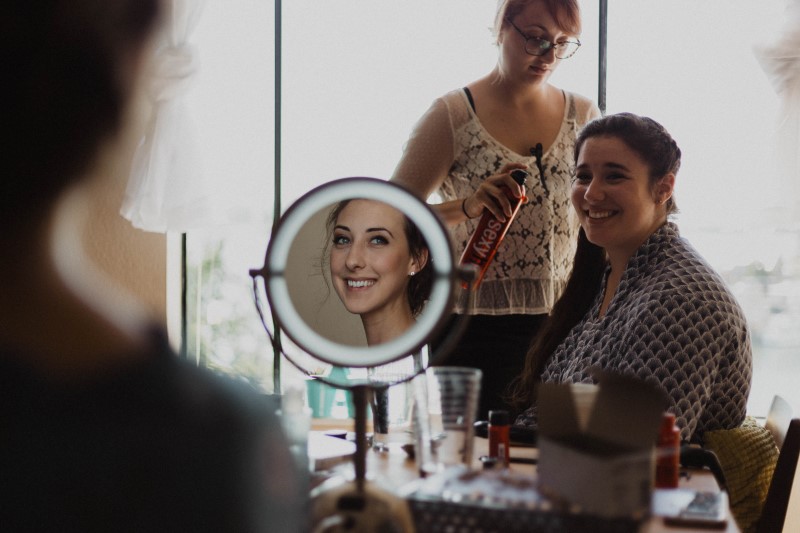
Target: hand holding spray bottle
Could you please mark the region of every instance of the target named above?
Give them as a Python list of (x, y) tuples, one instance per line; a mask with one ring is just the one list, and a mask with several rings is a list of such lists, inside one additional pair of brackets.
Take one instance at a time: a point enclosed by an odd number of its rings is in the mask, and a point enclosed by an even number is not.
[[(480, 220), (460, 259), (460, 265), (475, 265), (478, 270), (476, 278), (473, 285), (473, 289), (477, 289), (497, 251), (510, 225), (516, 216), (521, 206), (526, 200), (525, 196), (517, 198), (509, 188), (504, 187), (506, 195), (512, 206), (512, 213), (501, 223), (490, 211), (484, 210)], [(525, 170), (516, 169), (511, 172), (511, 177), (522, 187), (525, 183), (528, 174)], [(461, 287), (467, 288), (468, 284), (464, 282)]]

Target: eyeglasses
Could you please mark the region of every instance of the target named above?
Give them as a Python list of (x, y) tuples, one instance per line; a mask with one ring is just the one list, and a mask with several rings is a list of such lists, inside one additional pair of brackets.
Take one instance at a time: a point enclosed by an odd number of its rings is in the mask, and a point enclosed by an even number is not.
[(525, 40), (525, 50), (529, 55), (538, 56), (542, 56), (549, 52), (551, 49), (555, 49), (555, 57), (559, 59), (566, 59), (572, 56), (578, 49), (581, 45), (580, 40), (572, 41), (565, 41), (553, 43), (545, 39), (533, 36), (529, 36), (524, 33), (507, 17), (506, 20)]

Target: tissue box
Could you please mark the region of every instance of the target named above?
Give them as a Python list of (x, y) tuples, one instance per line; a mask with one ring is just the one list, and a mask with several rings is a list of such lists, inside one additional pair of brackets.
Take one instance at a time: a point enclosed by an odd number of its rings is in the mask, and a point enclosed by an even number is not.
[(541, 384), (538, 398), (539, 431), (538, 442), (539, 450), (538, 477), (539, 489), (544, 494), (562, 501), (582, 512), (604, 517), (647, 516), (653, 488), (654, 464), (654, 448), (662, 415), (669, 402), (663, 391), (638, 379), (619, 375), (603, 374), (585, 423), (581, 424), (576, 405), (577, 399), (570, 384)]

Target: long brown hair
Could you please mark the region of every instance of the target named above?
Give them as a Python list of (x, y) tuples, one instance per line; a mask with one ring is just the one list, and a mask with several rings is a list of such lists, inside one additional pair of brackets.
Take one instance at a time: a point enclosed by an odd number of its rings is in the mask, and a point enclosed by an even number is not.
[(606, 265), (605, 253), (602, 248), (590, 242), (582, 228), (580, 228), (573, 268), (563, 293), (554, 306), (549, 316), (534, 340), (526, 356), (522, 374), (510, 385), (509, 400), (519, 407), (528, 407), (534, 401), (536, 387), (546, 364), (555, 350), (571, 330), (583, 317), (590, 308), (602, 281)]

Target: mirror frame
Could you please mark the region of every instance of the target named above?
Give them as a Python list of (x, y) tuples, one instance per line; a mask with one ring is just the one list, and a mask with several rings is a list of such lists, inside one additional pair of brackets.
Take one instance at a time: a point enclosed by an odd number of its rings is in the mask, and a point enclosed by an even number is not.
[[(267, 249), (264, 267), (267, 297), (278, 325), (297, 346), (321, 361), (338, 366), (359, 368), (383, 365), (418, 352), (444, 324), (452, 311), (456, 289), (455, 279), (457, 271), (449, 236), (440, 219), (428, 205), (400, 186), (382, 179), (366, 177), (350, 177), (331, 181), (313, 189), (301, 197), (287, 209), (274, 230)], [(341, 201), (355, 198), (376, 200), (387, 204), (403, 212), (421, 231), (427, 243), (434, 272), (434, 279), (429, 300), (414, 326), (407, 332), (399, 337), (376, 346), (356, 346), (339, 344), (321, 335), (308, 325), (293, 305), (285, 275), (286, 266), (292, 244), (306, 222), (317, 213)], [(296, 362), (284, 352), (285, 356), (297, 366)]]

